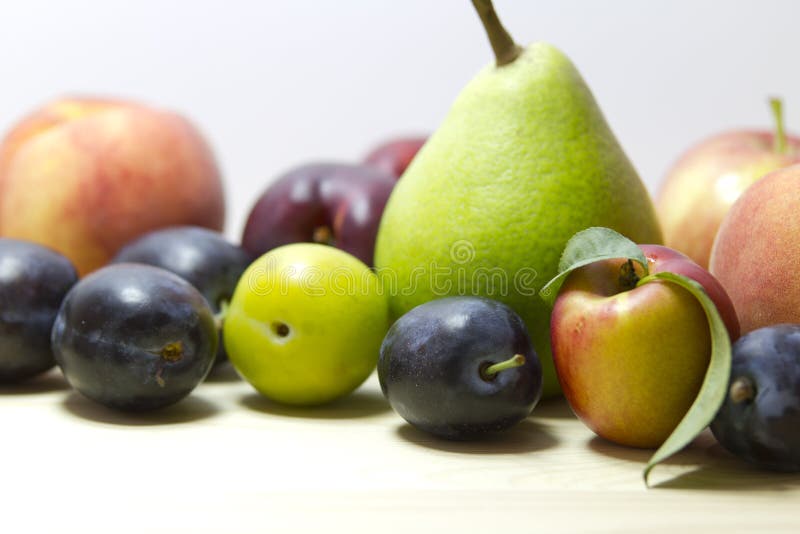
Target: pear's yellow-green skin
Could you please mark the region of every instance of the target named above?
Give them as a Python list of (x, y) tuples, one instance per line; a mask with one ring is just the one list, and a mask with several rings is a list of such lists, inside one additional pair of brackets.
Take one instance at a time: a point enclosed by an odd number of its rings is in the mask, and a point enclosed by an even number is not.
[(557, 273), (558, 262), (566, 242), (577, 232), (593, 225), (612, 228), (638, 243), (660, 243), (662, 238), (651, 198), (605, 120), (588, 87), (569, 59), (550, 44), (534, 43), (509, 65), (485, 67), (461, 92), (444, 121), (414, 159), (392, 193), (382, 219), (376, 244), (375, 263), (389, 296), (390, 312), (394, 319), (425, 301), (452, 294), (478, 294), (505, 302), (523, 317), (544, 369), (544, 396), (551, 396), (560, 392), (550, 353), (550, 309), (536, 293)]

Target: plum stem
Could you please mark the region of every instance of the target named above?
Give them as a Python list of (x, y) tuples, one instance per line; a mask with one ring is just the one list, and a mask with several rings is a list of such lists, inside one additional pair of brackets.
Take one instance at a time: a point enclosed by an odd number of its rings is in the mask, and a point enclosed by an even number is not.
[(735, 404), (751, 401), (755, 396), (755, 389), (751, 380), (746, 377), (740, 377), (733, 381), (729, 390), (729, 396), (731, 401)]
[(782, 154), (786, 153), (787, 147), (787, 138), (785, 130), (782, 98), (772, 97), (769, 101), (775, 122), (774, 146), (773, 147), (774, 152), (778, 154)]
[(480, 18), (488, 37), (496, 58), (496, 66), (500, 67), (511, 63), (518, 58), (522, 51), (521, 47), (518, 46), (499, 20), (491, 0), (471, 0)]
[(521, 366), (526, 363), (526, 359), (524, 355), (520, 354), (515, 354), (514, 356), (504, 361), (492, 364), (487, 366), (480, 371), (481, 377), (485, 380), (490, 381), (494, 379), (496, 374), (501, 371)]
[(228, 313), (229, 307), (229, 302), (226, 298), (219, 301), (219, 311), (214, 315), (214, 319), (217, 330), (221, 330), (225, 319)]

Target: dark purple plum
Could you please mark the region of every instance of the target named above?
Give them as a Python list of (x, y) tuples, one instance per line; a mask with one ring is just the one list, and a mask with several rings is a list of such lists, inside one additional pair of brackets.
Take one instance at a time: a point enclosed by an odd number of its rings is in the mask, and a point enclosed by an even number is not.
[(59, 253), (33, 243), (5, 238), (0, 238), (0, 382), (15, 382), (24, 380), (46, 371), (55, 365), (50, 343), (50, 332), (62, 301), (69, 290), (77, 280), (77, 272), (71, 262)]
[(368, 265), (372, 265), (377, 228), (386, 203), (395, 183), (394, 177), (381, 170), (365, 165), (322, 163), (298, 167), (281, 176), (264, 191), (250, 212), (243, 234), (242, 245), (254, 258), (278, 246), (298, 242), (314, 242), (332, 245), (357, 257)]
[[(166, 269), (185, 279), (201, 292), (208, 301), (214, 313), (218, 314), (223, 306), (229, 302), (241, 275), (253, 260), (242, 248), (227, 241), (222, 234), (205, 228), (190, 226), (183, 226), (157, 230), (147, 234), (123, 247), (113, 259), (111, 263), (143, 263)], [(226, 360), (224, 345), (220, 339), (217, 357), (217, 363)]]
[(540, 398), (542, 385), (542, 369), (522, 320), (511, 308), (494, 300), (478, 297), (450, 297), (432, 301), (415, 307), (395, 322), (387, 333), (380, 350), (378, 374), (382, 391), (396, 412), (414, 426), (422, 430), (447, 439), (472, 439), (509, 428), (527, 417)]
[(397, 179), (401, 177), (417, 153), (427, 141), (427, 137), (417, 136), (419, 137), (401, 137), (390, 140), (374, 148), (365, 158), (365, 163), (385, 171), (392, 175)]
[(755, 330), (740, 338), (733, 346), (731, 375), (727, 397), (711, 425), (712, 432), (722, 446), (734, 454), (762, 468), (771, 470), (795, 472), (800, 471), (800, 325), (790, 324), (780, 324)]
[(175, 403), (190, 393), (207, 376), (215, 358), (218, 341), (214, 315), (205, 298), (188, 282), (167, 270), (143, 264), (115, 264), (103, 268), (85, 277), (72, 288), (64, 300), (53, 327), (52, 342), (55, 358), (69, 383), (83, 395), (106, 406), (122, 410), (149, 410)]

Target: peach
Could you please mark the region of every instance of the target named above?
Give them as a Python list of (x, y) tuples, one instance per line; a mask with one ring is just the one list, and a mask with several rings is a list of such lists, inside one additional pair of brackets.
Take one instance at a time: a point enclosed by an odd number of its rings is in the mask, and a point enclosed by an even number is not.
[(224, 221), (224, 194), (219, 170), (209, 146), (196, 128), (182, 116), (131, 102), (74, 97), (50, 103), (18, 123), (0, 144), (0, 235), (33, 241), (50, 247), (69, 257), (82, 275), (102, 266), (126, 243), (142, 234), (157, 228), (175, 225), (198, 225), (221, 231)]
[(736, 309), (743, 334), (764, 326), (780, 323), (800, 323), (800, 279), (792, 274), (800, 263), (800, 216), (797, 211), (800, 204), (800, 163), (770, 173), (748, 188), (731, 208), (721, 225), (711, 252), (710, 270), (725, 287)]

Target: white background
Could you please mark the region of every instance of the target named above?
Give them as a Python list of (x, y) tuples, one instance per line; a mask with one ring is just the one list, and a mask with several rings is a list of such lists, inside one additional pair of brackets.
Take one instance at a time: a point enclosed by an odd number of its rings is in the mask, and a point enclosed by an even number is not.
[[(249, 207), (265, 184), (290, 166), (312, 160), (356, 160), (378, 141), (398, 133), (428, 132), (437, 126), (462, 86), (491, 58), (490, 48), (468, 0), (339, 0), (227, 1), (0, 0), (0, 131), (6, 131), (21, 115), (54, 96), (73, 93), (124, 96), (183, 111), (200, 125), (213, 144), (226, 177), (228, 196), (228, 234), (237, 238)], [(773, 94), (785, 96), (788, 126), (800, 128), (800, 70), (798, 66), (800, 2), (773, 0), (748, 1), (674, 0), (557, 0), (546, 1), (496, 0), (496, 7), (509, 30), (521, 44), (543, 39), (558, 45), (572, 58), (592, 88), (611, 125), (652, 192), (670, 165), (693, 142), (719, 130), (742, 126), (770, 127), (766, 97)]]
[[(798, 479), (750, 471), (705, 442), (655, 472), (659, 480), (677, 478), (671, 490), (651, 492), (642, 486), (641, 469), (650, 452), (616, 448), (594, 437), (559, 404), (537, 408), (536, 417), (500, 443), (444, 445), (416, 433), (387, 408), (375, 379), (339, 405), (309, 411), (282, 408), (257, 397), (246, 383), (224, 379), (205, 383), (190, 398), (152, 419), (114, 414), (67, 390), (55, 373), (0, 399), (3, 460), (0, 487), (3, 532), (57, 532), (282, 532), (302, 526), (313, 532), (491, 530), (507, 533), (532, 524), (546, 531), (564, 530), (565, 519), (577, 531), (633, 532), (677, 530), (703, 532), (757, 530), (797, 532)], [(376, 142), (395, 134), (433, 130), (459, 90), (492, 56), (469, 0), (194, 1), (138, 0), (0, 0), (0, 131), (5, 131), (22, 115), (52, 97), (72, 93), (125, 96), (180, 110), (200, 125), (213, 144), (227, 179), (230, 236), (237, 238), (249, 205), (267, 182), (294, 164), (321, 159), (357, 160)], [(644, 180), (653, 191), (671, 162), (693, 142), (721, 129), (770, 125), (765, 97), (775, 93), (787, 98), (788, 123), (800, 129), (800, 70), (798, 66), (800, 1), (495, 0), (501, 16), (519, 43), (545, 39), (561, 47), (579, 67)]]

